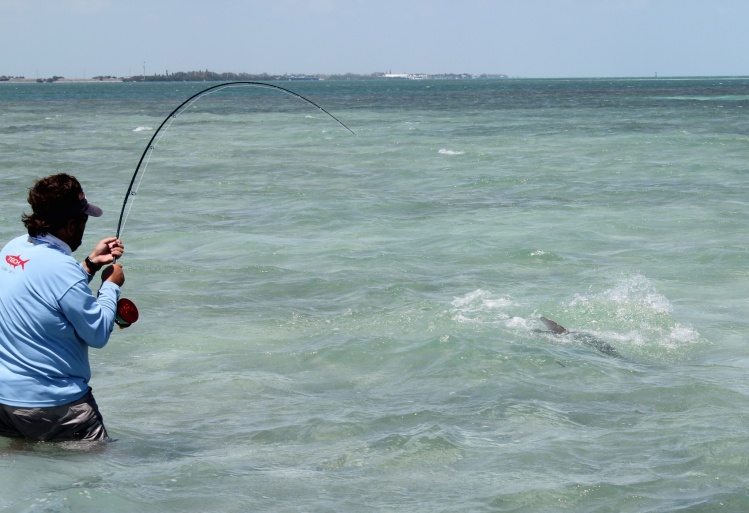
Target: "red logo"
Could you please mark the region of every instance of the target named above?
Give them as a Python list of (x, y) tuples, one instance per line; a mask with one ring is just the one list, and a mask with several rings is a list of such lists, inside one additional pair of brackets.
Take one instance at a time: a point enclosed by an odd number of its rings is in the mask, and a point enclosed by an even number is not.
[(25, 264), (29, 262), (29, 259), (25, 260), (21, 259), (20, 255), (12, 256), (14, 255), (5, 255), (6, 262), (15, 268), (20, 265), (22, 270), (26, 269), (25, 268)]

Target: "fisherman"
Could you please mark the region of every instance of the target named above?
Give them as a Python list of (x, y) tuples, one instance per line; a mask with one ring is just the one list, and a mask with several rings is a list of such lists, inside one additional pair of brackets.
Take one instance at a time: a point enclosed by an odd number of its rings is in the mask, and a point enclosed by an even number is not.
[[(107, 344), (115, 323), (117, 304), (125, 279), (121, 264), (112, 263), (124, 254), (124, 246), (117, 237), (102, 238), (81, 264), (71, 256), (81, 244), (88, 217), (102, 216), (102, 210), (87, 201), (78, 179), (67, 174), (58, 174), (38, 180), (29, 190), (28, 202), (34, 212), (21, 216), (28, 233), (9, 242), (0, 252), (0, 435), (42, 441), (88, 440), (106, 442), (109, 438), (89, 384), (91, 374), (87, 347), (100, 348)], [(109, 264), (102, 273), (102, 283), (96, 298), (88, 285), (100, 269)]]

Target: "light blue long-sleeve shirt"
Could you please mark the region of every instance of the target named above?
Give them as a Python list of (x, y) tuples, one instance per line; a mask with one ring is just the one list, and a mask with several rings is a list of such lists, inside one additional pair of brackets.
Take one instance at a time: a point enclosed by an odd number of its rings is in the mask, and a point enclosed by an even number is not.
[(70, 249), (64, 242), (50, 236), (35, 238), (24, 235), (9, 242), (0, 252), (0, 403), (20, 407), (39, 407), (58, 406), (77, 400), (89, 390), (90, 370), (88, 347), (100, 348), (107, 344), (113, 328), (120, 289), (115, 283), (107, 282), (102, 283), (97, 299), (93, 295), (88, 285), (91, 278), (71, 254)]

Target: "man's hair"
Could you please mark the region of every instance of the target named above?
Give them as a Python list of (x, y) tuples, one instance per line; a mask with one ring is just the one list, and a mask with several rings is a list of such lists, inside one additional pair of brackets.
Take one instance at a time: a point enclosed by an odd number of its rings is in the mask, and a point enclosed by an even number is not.
[(31, 206), (33, 211), (31, 215), (23, 214), (22, 220), (30, 236), (37, 236), (52, 233), (64, 226), (70, 219), (83, 217), (79, 207), (83, 191), (81, 186), (75, 177), (63, 173), (39, 179), (29, 190), (28, 202)]

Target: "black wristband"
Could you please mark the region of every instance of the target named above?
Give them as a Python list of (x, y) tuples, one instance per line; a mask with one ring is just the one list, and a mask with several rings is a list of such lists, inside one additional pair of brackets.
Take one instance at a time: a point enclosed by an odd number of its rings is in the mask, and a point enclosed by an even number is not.
[(93, 275), (100, 270), (102, 266), (101, 265), (97, 265), (92, 262), (89, 256), (85, 257), (85, 262), (88, 269), (88, 270), (92, 272), (89, 274)]

